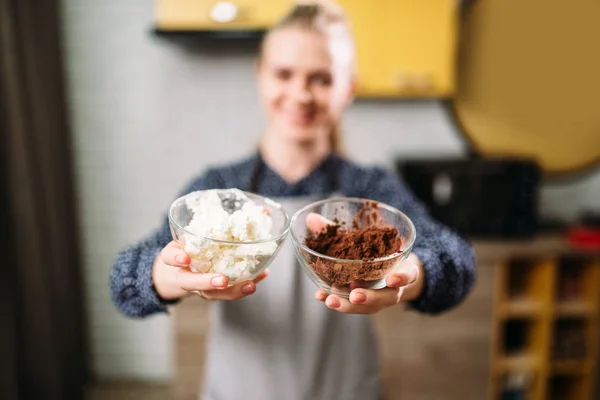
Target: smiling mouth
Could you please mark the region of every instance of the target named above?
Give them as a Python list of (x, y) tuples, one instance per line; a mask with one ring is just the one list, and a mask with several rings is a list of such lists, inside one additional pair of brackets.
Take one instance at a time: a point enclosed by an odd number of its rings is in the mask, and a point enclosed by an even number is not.
[(315, 114), (313, 113), (286, 113), (286, 118), (292, 122), (292, 123), (305, 125), (313, 122), (315, 118)]

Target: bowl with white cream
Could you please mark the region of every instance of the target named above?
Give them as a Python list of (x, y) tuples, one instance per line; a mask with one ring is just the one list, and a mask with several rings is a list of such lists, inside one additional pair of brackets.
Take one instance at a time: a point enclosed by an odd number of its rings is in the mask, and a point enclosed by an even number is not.
[(290, 218), (281, 205), (271, 199), (237, 189), (211, 189), (192, 192), (175, 200), (169, 210), (169, 224), (173, 238), (191, 258), (190, 269), (195, 272), (204, 273), (219, 273), (227, 276), (230, 286), (248, 280), (254, 279), (270, 265), (286, 239), (290, 229)]

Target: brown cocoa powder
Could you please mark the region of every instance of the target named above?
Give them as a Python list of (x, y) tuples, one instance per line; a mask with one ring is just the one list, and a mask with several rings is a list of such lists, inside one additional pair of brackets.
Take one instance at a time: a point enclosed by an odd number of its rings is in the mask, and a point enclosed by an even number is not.
[(343, 286), (355, 282), (366, 282), (378, 280), (385, 276), (394, 260), (378, 262), (369, 262), (375, 259), (385, 257), (401, 250), (402, 242), (397, 229), (384, 223), (380, 215), (376, 203), (367, 202), (355, 216), (350, 229), (338, 223), (328, 226), (324, 231), (317, 233), (309, 233), (305, 240), (305, 245), (312, 250), (327, 256), (347, 260), (361, 260), (366, 262), (344, 263), (313, 257), (312, 265), (314, 272), (322, 279), (332, 286)]

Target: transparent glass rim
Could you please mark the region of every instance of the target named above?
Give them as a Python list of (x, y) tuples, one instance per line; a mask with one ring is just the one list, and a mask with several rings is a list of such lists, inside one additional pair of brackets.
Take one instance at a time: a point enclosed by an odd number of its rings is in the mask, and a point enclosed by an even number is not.
[(340, 263), (345, 263), (349, 264), (356, 263), (366, 264), (383, 262), (395, 259), (410, 251), (414, 244), (416, 237), (416, 229), (411, 219), (399, 210), (387, 204), (377, 201), (369, 199), (356, 197), (332, 197), (332, 198), (321, 200), (310, 204), (297, 211), (291, 218), (290, 227), (294, 225), (299, 216), (309, 209), (324, 204), (338, 201), (355, 202), (374, 202), (380, 207), (400, 216), (408, 223), (411, 229), (411, 234), (407, 245), (402, 246), (400, 250), (387, 256), (369, 260), (347, 259), (342, 259), (325, 255), (315, 251), (309, 248), (301, 242), (295, 234), (294, 229), (290, 229), (290, 235), (295, 246), (314, 256), (327, 260)]
[(250, 197), (250, 198), (255, 197), (261, 198), (264, 202), (277, 209), (284, 215), (284, 229), (276, 236), (271, 238), (253, 241), (243, 241), (245, 242), (222, 240), (216, 239), (209, 236), (199, 235), (188, 230), (183, 227), (174, 219), (173, 214), (176, 205), (182, 201), (187, 197), (195, 193), (211, 190), (222, 191), (226, 191), (229, 189), (208, 189), (206, 190), (200, 190), (191, 192), (178, 198), (173, 201), (169, 209), (168, 218), (171, 223), (179, 230), (191, 236), (211, 241), (217, 243), (228, 245), (249, 245), (260, 244), (277, 241), (284, 237), (289, 232), (291, 224), (291, 219), (287, 212), (283, 209), (282, 205), (267, 197), (261, 196), (254, 193), (243, 191), (242, 192)]

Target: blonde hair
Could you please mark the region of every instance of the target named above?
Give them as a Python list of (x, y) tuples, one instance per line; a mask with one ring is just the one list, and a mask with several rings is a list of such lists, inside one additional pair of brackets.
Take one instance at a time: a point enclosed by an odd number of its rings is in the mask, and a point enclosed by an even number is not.
[(290, 10), (271, 30), (292, 25), (296, 25), (310, 29), (319, 29), (324, 31), (336, 24), (343, 24), (347, 25), (347, 18), (342, 8), (332, 1), (298, 1)]
[[(315, 31), (330, 36), (342, 37), (346, 44), (342, 50), (342, 52), (347, 58), (354, 73), (355, 68), (354, 59), (354, 43), (350, 28), (350, 24), (343, 9), (338, 5), (332, 1), (322, 0), (315, 1), (298, 1), (284, 17), (280, 19), (278, 23), (269, 30), (263, 39), (259, 51), (259, 61), (262, 57), (264, 49), (264, 44), (271, 33), (281, 29), (292, 27), (296, 27), (310, 31)], [(332, 151), (340, 153), (342, 150), (341, 135), (342, 136), (341, 128), (339, 123), (335, 123), (330, 134), (330, 145)]]

